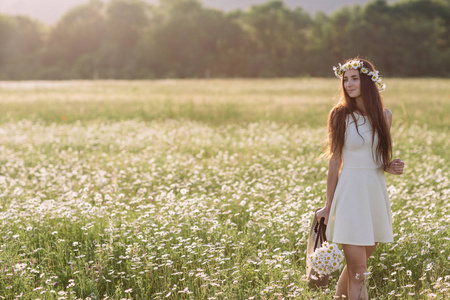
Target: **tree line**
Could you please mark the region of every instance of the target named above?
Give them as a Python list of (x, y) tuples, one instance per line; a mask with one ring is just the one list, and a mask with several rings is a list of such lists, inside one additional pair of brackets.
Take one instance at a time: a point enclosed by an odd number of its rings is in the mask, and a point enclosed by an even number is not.
[(111, 0), (105, 3), (98, 0), (92, 0), (69, 11), (54, 26), (48, 26), (26, 17), (0, 15), (0, 80), (51, 79), (140, 79), (163, 78), (333, 76), (332, 66), (345, 59), (358, 56), (372, 60), (383, 75), (405, 77), (450, 76), (450, 2), (443, 0), (407, 0), (389, 4), (384, 0), (376, 0), (363, 6), (347, 6), (330, 15), (319, 13), (312, 16), (300, 8), (290, 9), (281, 1), (271, 1), (248, 9), (229, 12), (206, 8), (197, 0), (161, 0), (158, 5), (151, 5), (143, 0)]

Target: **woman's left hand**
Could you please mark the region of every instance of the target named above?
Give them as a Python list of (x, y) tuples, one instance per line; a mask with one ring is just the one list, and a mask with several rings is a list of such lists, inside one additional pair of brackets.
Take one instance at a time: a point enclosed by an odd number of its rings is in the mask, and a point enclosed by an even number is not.
[(404, 162), (400, 159), (396, 158), (398, 159), (394, 159), (390, 164), (390, 165), (386, 171), (387, 172), (391, 174), (398, 175), (399, 175), (403, 174), (404, 168)]

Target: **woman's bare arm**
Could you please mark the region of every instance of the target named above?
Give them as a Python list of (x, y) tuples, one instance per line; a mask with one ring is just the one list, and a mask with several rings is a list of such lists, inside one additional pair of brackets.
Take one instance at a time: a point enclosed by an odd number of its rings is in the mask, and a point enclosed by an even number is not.
[[(391, 161), (389, 168), (385, 171), (391, 174), (398, 175), (402, 174), (404, 169), (404, 162), (400, 159), (398, 158)], [(392, 121), (392, 113), (389, 109), (385, 108), (385, 117), (388, 129), (390, 130), (391, 129)]]
[(336, 154), (331, 157), (329, 161), (329, 168), (327, 178), (327, 188), (326, 203), (325, 207), (317, 211), (317, 215), (318, 219), (325, 218), (324, 223), (327, 224), (329, 216), (329, 213), (333, 199), (335, 190), (337, 185), (339, 175), (339, 171), (342, 163), (342, 159), (341, 155)]

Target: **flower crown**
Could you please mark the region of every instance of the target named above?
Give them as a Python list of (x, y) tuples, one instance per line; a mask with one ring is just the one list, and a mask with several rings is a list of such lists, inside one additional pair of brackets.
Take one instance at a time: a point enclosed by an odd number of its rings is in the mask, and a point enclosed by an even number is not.
[(358, 60), (352, 60), (342, 65), (339, 63), (338, 67), (333, 67), (334, 72), (336, 76), (337, 77), (342, 79), (345, 72), (351, 69), (360, 70), (360, 74), (361, 73), (368, 75), (374, 83), (378, 86), (378, 90), (381, 92), (385, 90), (386, 86), (386, 84), (382, 84), (381, 82), (382, 78), (379, 75), (379, 70), (369, 71), (369, 69), (365, 68), (362, 61)]

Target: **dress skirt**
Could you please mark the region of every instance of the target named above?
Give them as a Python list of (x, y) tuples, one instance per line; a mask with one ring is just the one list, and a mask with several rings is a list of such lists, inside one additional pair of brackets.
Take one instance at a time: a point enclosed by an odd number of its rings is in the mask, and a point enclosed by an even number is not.
[(326, 233), (328, 240), (336, 243), (366, 246), (370, 246), (375, 244), (375, 242), (393, 242), (392, 225), (390, 202), (385, 180), (384, 172), (373, 168), (344, 168), (341, 171), (335, 191), (330, 211)]

